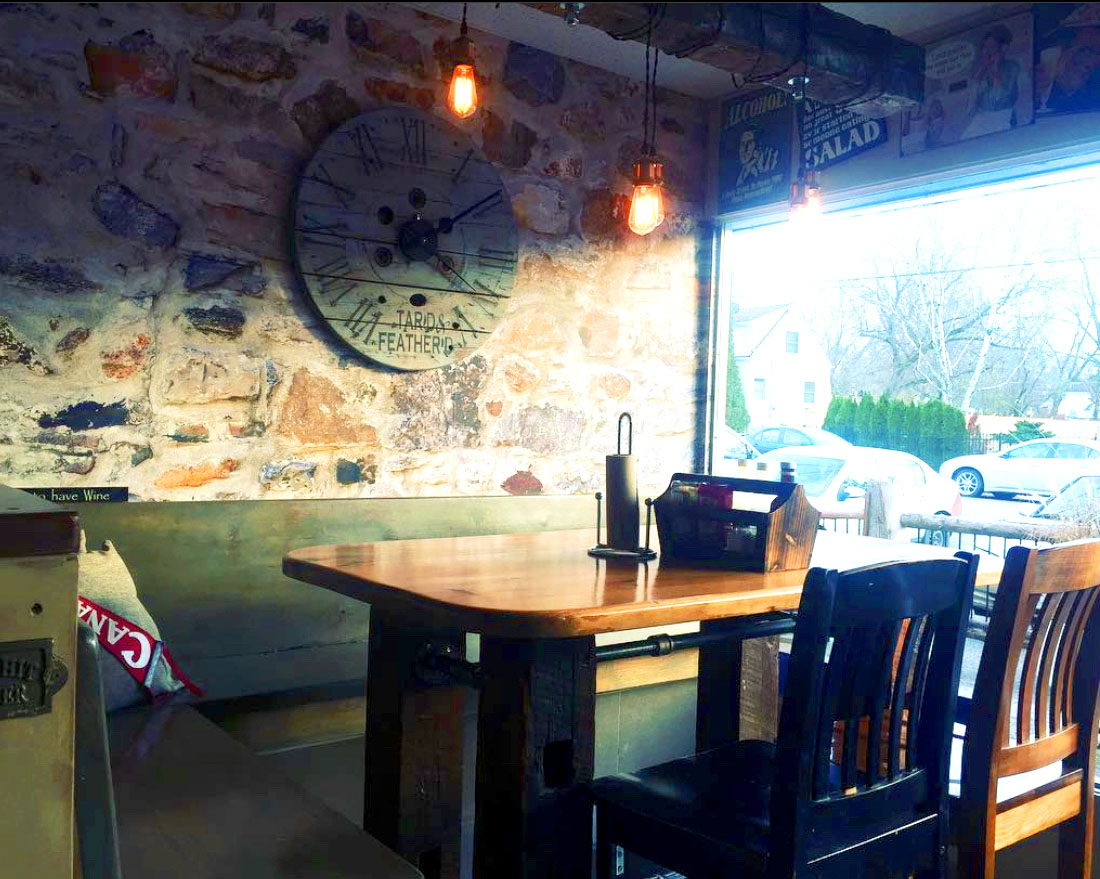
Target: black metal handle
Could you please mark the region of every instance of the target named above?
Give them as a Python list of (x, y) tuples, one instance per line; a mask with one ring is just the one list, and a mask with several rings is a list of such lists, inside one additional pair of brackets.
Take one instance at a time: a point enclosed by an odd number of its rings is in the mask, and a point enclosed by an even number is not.
[(627, 421), (628, 431), (627, 450), (626, 454), (632, 454), (632, 419), (629, 413), (624, 412), (619, 417), (618, 423), (617, 444), (617, 454), (622, 455), (622, 424), (624, 417)]

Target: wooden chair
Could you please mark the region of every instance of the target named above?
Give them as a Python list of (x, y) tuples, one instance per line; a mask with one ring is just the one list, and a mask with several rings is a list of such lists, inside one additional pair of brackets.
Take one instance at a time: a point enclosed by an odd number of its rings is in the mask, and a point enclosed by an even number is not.
[[(941, 876), (945, 873), (948, 836), (946, 796), (950, 743), (965, 626), (972, 599), (977, 557), (961, 553), (954, 559), (896, 563), (845, 572), (812, 569), (804, 587), (793, 641), (777, 744), (746, 740), (626, 775), (599, 778), (589, 786), (597, 805), (598, 877), (613, 876), (613, 845), (619, 845), (695, 879), (735, 875), (839, 877)], [(834, 753), (833, 733), (839, 724), (845, 725), (839, 755)], [(861, 754), (859, 730), (863, 719), (875, 733), (864, 736)], [(901, 650), (895, 673), (894, 657), (900, 641)], [(903, 718), (910, 732), (903, 741)]]
[[(1100, 540), (1041, 549), (1012, 548), (1007, 556), (977, 675), (964, 746), (960, 798), (951, 808), (961, 876), (993, 877), (995, 852), (1060, 823), (1059, 877), (1090, 877), (1094, 815), (1093, 786), (1100, 699), (1100, 612), (1096, 612), (1100, 577)], [(1005, 799), (998, 803), (998, 782), (1053, 765), (1055, 777), (1033, 789)]]

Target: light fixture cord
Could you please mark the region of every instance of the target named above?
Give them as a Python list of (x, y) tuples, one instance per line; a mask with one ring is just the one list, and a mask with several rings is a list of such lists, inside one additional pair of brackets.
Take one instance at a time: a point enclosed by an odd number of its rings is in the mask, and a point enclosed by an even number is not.
[(649, 125), (650, 103), (650, 57), (652, 34), (652, 7), (649, 11), (649, 25), (646, 32), (644, 77), (644, 97), (643, 132), (642, 152), (643, 156), (649, 154)]
[(651, 80), (652, 110), (650, 114), (650, 123), (651, 129), (649, 138), (650, 150), (650, 155), (656, 156), (657, 98), (657, 88), (656, 83), (658, 62), (660, 53), (658, 48), (654, 45), (653, 52), (653, 62)]
[(464, 2), (463, 7), (463, 13), (462, 20), (460, 28), (460, 36), (466, 36), (468, 32), (467, 23), (467, 8), (468, 4)]

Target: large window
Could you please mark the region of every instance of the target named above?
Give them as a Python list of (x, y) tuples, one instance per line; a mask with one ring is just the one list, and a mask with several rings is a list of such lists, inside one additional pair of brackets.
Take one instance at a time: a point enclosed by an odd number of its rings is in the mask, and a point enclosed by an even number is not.
[[(1094, 219), (1100, 199), (1100, 164), (990, 185), (821, 215), (813, 223), (776, 222), (722, 233), (719, 338), (737, 352), (737, 368), (722, 349), (717, 356), (717, 392), (735, 384), (744, 388), (746, 405), (725, 410), (747, 412), (748, 432), (766, 425), (832, 428), (826, 417), (833, 399), (871, 397), (880, 408), (880, 430), (863, 429), (855, 444), (887, 446), (911, 452), (936, 468), (950, 456), (997, 450), (1029, 436), (1013, 432), (1015, 421), (1055, 422), (1055, 436), (1098, 438), (1100, 424), (1074, 432), (1060, 427), (1062, 422), (1088, 420), (1095, 408), (1080, 401), (1100, 401), (1100, 223)], [(944, 403), (961, 414), (950, 443), (932, 436), (938, 425), (900, 423), (888, 428), (884, 397), (908, 404)], [(901, 434), (918, 444), (921, 436), (932, 437), (928, 449), (900, 445)], [(733, 370), (768, 377), (769, 395), (762, 379), (742, 383)], [(797, 332), (781, 326), (788, 319), (802, 324)]]

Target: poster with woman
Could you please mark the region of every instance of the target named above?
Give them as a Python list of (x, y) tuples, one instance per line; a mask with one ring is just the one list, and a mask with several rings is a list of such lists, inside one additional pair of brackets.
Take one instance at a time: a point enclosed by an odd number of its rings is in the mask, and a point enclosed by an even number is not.
[(1044, 3), (1035, 5), (1036, 79), (1036, 114), (1043, 115), (1100, 110), (1100, 3)]
[(925, 100), (919, 109), (901, 115), (901, 153), (905, 155), (1029, 124), (1034, 121), (1034, 100), (1032, 75), (1034, 34), (1032, 13), (1027, 12), (946, 39), (926, 49)]

